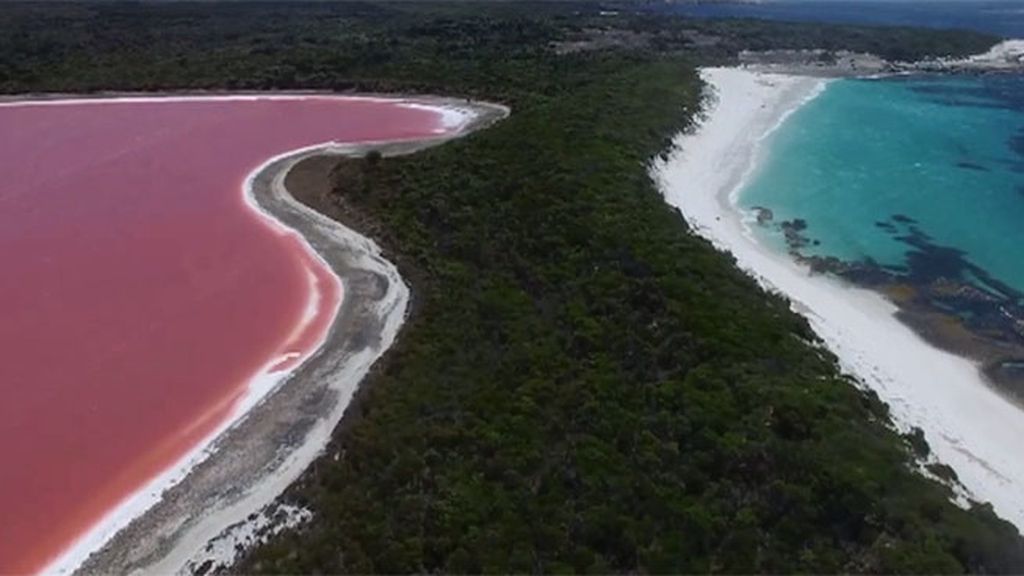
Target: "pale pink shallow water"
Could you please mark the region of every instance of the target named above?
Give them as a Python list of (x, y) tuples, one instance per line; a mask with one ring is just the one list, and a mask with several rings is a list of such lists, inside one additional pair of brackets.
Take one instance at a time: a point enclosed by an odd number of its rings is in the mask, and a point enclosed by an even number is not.
[[(404, 107), (394, 102), (320, 97), (282, 99), (117, 101), (0, 106), (0, 319), (0, 574), (38, 571), (122, 500), (179, 459), (229, 417), (251, 380), (265, 364), (288, 353), (307, 354), (324, 335), (342, 291), (328, 269), (308, 251), (298, 236), (277, 230), (244, 203), (243, 182), (249, 173), (272, 156), (329, 141), (397, 140), (435, 135), (443, 129), (440, 113), (429, 109)], [(321, 300), (315, 318), (303, 318), (316, 292)]]

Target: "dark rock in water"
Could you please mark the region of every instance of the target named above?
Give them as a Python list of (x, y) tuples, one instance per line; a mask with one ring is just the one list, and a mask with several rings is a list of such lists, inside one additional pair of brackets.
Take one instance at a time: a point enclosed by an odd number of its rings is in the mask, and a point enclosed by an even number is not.
[(781, 226), (783, 230), (791, 230), (795, 232), (800, 232), (806, 230), (808, 226), (807, 222), (803, 219), (797, 218), (797, 219), (782, 222), (780, 226)]
[(999, 364), (999, 368), (1003, 370), (1012, 370), (1024, 372), (1024, 359), (1013, 359), (1004, 361)]
[(788, 247), (791, 254), (798, 256), (800, 249), (805, 247), (810, 244), (809, 239), (801, 233), (807, 229), (807, 222), (802, 219), (796, 219), (789, 221), (784, 221), (780, 224), (780, 228), (783, 232)]
[(907, 243), (913, 246), (934, 246), (932, 242), (932, 238), (915, 225), (908, 225), (909, 234), (905, 237), (901, 238), (896, 238)]
[(926, 285), (940, 278), (961, 278), (966, 267), (963, 253), (954, 248), (915, 244), (905, 237), (899, 238), (916, 248), (907, 252), (908, 279), (919, 285)]
[(857, 284), (865, 286), (874, 287), (882, 286), (893, 283), (894, 279), (894, 275), (881, 266), (874, 262), (858, 262), (850, 264), (843, 273), (843, 277)]
[(1024, 318), (1021, 317), (1024, 315), (1020, 314), (1020, 310), (1017, 310), (1017, 314), (1010, 314), (1009, 319), (1011, 322), (1011, 329), (1018, 337), (1024, 338)]
[(926, 286), (929, 295), (939, 298), (949, 300), (963, 300), (967, 301), (993, 303), (1001, 301), (1000, 299), (968, 283), (951, 279), (946, 277), (939, 277)]
[(811, 256), (798, 259), (809, 266), (812, 273), (819, 273), (817, 274), (830, 273), (841, 275), (847, 268), (847, 263), (833, 256)]
[[(778, 223), (779, 229), (784, 232), (789, 251), (796, 261), (809, 267), (812, 273), (833, 275), (857, 285), (878, 290), (890, 296), (900, 307), (899, 317), (907, 321), (926, 339), (947, 350), (967, 355), (981, 362), (988, 377), (1012, 396), (1024, 402), (1024, 294), (970, 261), (964, 251), (936, 243), (910, 216), (895, 214), (887, 221), (875, 222), (876, 226), (907, 246), (905, 264), (882, 264), (869, 258), (846, 261), (833, 256), (809, 255), (802, 252), (811, 241), (806, 236), (807, 222), (800, 219)], [(944, 479), (956, 479), (944, 469), (934, 469), (933, 473)]]
[[(989, 366), (985, 369), (986, 375), (997, 381), (1008, 382), (1019, 382), (1024, 379), (1024, 358), (1009, 358)], [(1018, 398), (1022, 394), (1018, 388)]]
[(895, 276), (870, 259), (862, 261), (845, 261), (833, 256), (804, 256), (791, 251), (796, 257), (798, 262), (808, 265), (812, 273), (821, 274), (829, 273), (859, 285), (871, 287), (880, 286), (894, 282)]
[(772, 211), (768, 208), (758, 206), (752, 207), (756, 212), (756, 219), (758, 224), (764, 226), (773, 221), (774, 215)]
[(955, 163), (958, 167), (974, 171), (989, 172), (990, 170), (984, 166), (972, 162), (966, 161), (962, 161)]
[(1021, 130), (1015, 135), (1009, 138), (1008, 145), (1013, 151), (1022, 156), (1024, 156), (1024, 130)]
[(899, 231), (896, 226), (890, 222), (884, 221), (876, 221), (874, 224), (876, 227), (890, 234), (895, 234)]

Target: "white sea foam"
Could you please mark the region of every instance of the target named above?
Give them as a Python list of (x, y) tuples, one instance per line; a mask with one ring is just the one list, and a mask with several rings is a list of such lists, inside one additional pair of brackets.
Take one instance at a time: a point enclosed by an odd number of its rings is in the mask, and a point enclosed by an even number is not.
[(434, 129), (435, 133), (441, 134), (461, 131), (476, 117), (476, 113), (471, 109), (467, 107), (462, 107), (450, 103), (442, 105), (431, 104), (427, 104), (416, 102), (406, 102), (400, 105), (406, 108), (412, 109), (429, 110), (440, 113), (440, 126)]
[(703, 69), (702, 76), (715, 90), (702, 124), (693, 133), (680, 135), (674, 140), (677, 148), (666, 160), (657, 160), (651, 169), (668, 203), (678, 207), (693, 229), (721, 249), (732, 252), (739, 266), (768, 289), (787, 295), (794, 309), (807, 317), (815, 331), (839, 358), (842, 366), (889, 403), (896, 425), (905, 431), (914, 426), (922, 428), (937, 460), (952, 466), (972, 499), (990, 502), (999, 515), (1024, 529), (1024, 463), (1019, 445), (1024, 435), (1024, 412), (986, 385), (977, 367), (968, 360), (933, 348), (895, 317), (896, 307), (878, 294), (820, 275), (813, 275), (793, 261), (757, 243), (736, 205), (736, 197), (745, 182), (756, 174), (766, 137), (794, 110), (822, 92), (826, 81), (811, 78), (757, 73), (735, 68)]

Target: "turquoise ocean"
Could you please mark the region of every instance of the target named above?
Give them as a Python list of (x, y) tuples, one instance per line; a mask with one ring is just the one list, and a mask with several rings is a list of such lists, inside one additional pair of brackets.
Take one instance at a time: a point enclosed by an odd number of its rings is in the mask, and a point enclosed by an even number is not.
[[(757, 168), (737, 199), (741, 208), (765, 207), (772, 211), (775, 223), (799, 219), (807, 224), (802, 234), (812, 242), (800, 252), (858, 262), (872, 261), (902, 277), (923, 282), (941, 276), (952, 277), (1016, 301), (1024, 290), (1024, 75), (949, 75), (871, 79), (844, 79), (831, 82), (821, 95), (796, 111), (768, 139)], [(784, 234), (777, 225), (754, 228), (759, 239), (785, 252)]]
[[(822, 95), (797, 111), (768, 139), (758, 168), (738, 199), (741, 208), (765, 207), (772, 210), (775, 221), (801, 219), (807, 228), (799, 233), (812, 242), (799, 250), (805, 255), (838, 257), (846, 262), (872, 262), (900, 280), (923, 285), (942, 277), (955, 278), (1002, 297), (985, 311), (968, 302), (944, 302), (969, 314), (1000, 315), (1011, 305), (1024, 317), (1024, 75), (962, 75), (890, 78), (873, 80), (849, 79), (832, 81)], [(705, 17), (724, 17), (971, 29), (1008, 38), (1024, 38), (1024, 4), (1019, 0), (916, 0), (908, 3), (865, 0), (772, 0), (761, 2), (650, 3), (646, 9), (658, 13)], [(778, 225), (754, 228), (759, 239), (783, 251), (788, 247)]]

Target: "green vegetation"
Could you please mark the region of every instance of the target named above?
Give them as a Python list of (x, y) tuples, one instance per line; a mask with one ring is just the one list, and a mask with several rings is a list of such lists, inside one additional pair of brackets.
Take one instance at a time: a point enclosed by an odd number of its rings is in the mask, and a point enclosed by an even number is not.
[[(559, 45), (572, 50), (616, 49), (637, 52), (682, 53), (705, 61), (728, 62), (742, 49), (821, 48), (871, 51), (902, 60), (938, 55), (959, 56), (986, 51), (999, 38), (970, 32), (760, 22), (752, 20), (689, 20), (661, 15), (635, 13), (623, 5), (620, 16), (602, 16), (596, 4), (565, 2), (522, 2), (493, 4), (417, 2), (152, 2), (61, 2), (27, 3), (5, 1), (0, 19), (0, 93), (221, 88), (239, 89), (310, 88), (380, 90), (425, 90), (504, 97), (509, 90), (520, 88), (535, 93), (558, 82), (534, 72), (533, 61), (548, 58)], [(510, 75), (509, 58), (519, 61), (518, 75)]]
[[(411, 157), (340, 161), (334, 200), (375, 231), (414, 286), (415, 312), (381, 368), (366, 383), (328, 450), (287, 496), (314, 511), (313, 521), (253, 552), (237, 570), (244, 572), (927, 572), (1008, 572), (1024, 570), (1024, 545), (1015, 529), (979, 505), (966, 512), (949, 502), (950, 489), (917, 474), (914, 454), (928, 451), (916, 434), (905, 438), (890, 429), (885, 405), (843, 376), (802, 319), (734, 268), (732, 260), (688, 232), (680, 215), (663, 203), (647, 172), (648, 160), (662, 152), (698, 109), (700, 86), (691, 63), (729, 58), (729, 46), (799, 44), (789, 25), (689, 21), (638, 15), (604, 18), (587, 5), (172, 5), (20, 6), (0, 31), (0, 84), (5, 90), (301, 86), (417, 90), (471, 95), (513, 103), (514, 115), (491, 129)], [(921, 52), (935, 33), (875, 30), (872, 41)], [(856, 49), (864, 28), (825, 27), (835, 41)], [(44, 28), (51, 51), (32, 53)]]
[(891, 61), (911, 62), (929, 57), (944, 56), (961, 57), (984, 52), (1000, 39), (991, 35), (977, 32), (960, 31), (926, 30), (905, 27), (833, 26), (809, 23), (768, 23), (757, 20), (740, 19), (736, 20), (704, 20), (700, 29), (701, 33), (722, 38), (718, 52), (727, 59), (740, 50), (802, 49), (845, 50), (875, 54)]

